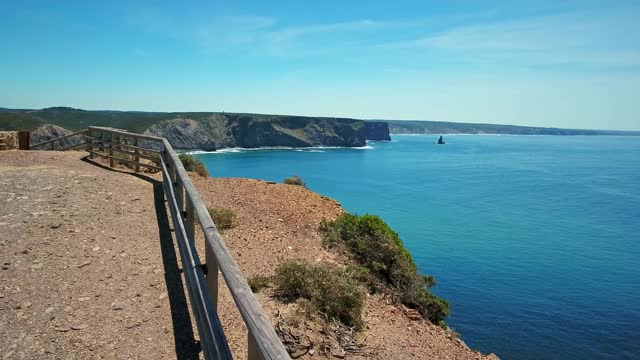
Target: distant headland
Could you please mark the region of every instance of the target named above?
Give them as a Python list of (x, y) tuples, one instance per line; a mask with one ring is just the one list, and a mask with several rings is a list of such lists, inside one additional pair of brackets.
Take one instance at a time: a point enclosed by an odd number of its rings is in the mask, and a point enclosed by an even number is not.
[(398, 120), (375, 120), (387, 122), (391, 134), (500, 134), (523, 135), (611, 135), (640, 136), (640, 131), (599, 130), (583, 129), (570, 129), (543, 127), (538, 127), (492, 124), (468, 123), (464, 123), (437, 121), (420, 121)]

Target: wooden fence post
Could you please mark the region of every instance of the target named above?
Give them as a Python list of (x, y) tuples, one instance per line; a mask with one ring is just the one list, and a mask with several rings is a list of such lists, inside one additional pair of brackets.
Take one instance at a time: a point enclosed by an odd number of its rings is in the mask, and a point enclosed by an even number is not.
[(181, 181), (177, 181), (175, 182), (176, 186), (177, 204), (178, 205), (179, 211), (184, 211), (184, 202), (185, 196), (184, 187)]
[(214, 309), (217, 314), (218, 292), (218, 264), (212, 249), (209, 243), (205, 241), (205, 259), (206, 263), (207, 271), (206, 279), (208, 288), (210, 293)]
[(90, 129), (89, 128), (88, 135), (90, 138), (88, 144), (88, 148), (91, 152), (90, 153), (90, 159), (94, 159), (95, 155), (94, 155), (93, 151), (95, 151), (94, 145), (96, 136), (95, 131), (96, 130)]
[(30, 132), (28, 131), (18, 131), (18, 137), (19, 149), (22, 150), (30, 150)]
[(258, 350), (255, 340), (253, 336), (249, 331), (248, 334), (248, 357), (247, 355), (248, 360), (262, 360), (262, 358), (259, 353)]
[(135, 171), (136, 173), (139, 172), (140, 168), (139, 164), (140, 158), (138, 155), (139, 154), (138, 143), (138, 139), (139, 138), (135, 137), (133, 139), (133, 146), (135, 146), (135, 155), (136, 153), (135, 160), (136, 164), (135, 165)]
[(189, 242), (190, 240), (193, 244), (195, 241), (194, 235), (195, 233), (195, 229), (194, 208), (190, 198), (188, 196), (186, 199), (186, 232)]
[(104, 131), (100, 130), (98, 135), (99, 141), (99, 149), (102, 154), (106, 154), (105, 140), (105, 135)]
[(109, 156), (110, 154), (109, 161), (110, 167), (113, 168), (115, 164), (113, 157), (114, 135), (113, 133), (110, 133), (109, 140), (110, 140), (109, 149)]

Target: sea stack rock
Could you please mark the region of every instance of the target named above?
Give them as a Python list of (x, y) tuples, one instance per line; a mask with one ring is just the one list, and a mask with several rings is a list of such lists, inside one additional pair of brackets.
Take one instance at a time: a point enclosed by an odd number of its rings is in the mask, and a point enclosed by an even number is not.
[(378, 140), (389, 141), (391, 140), (389, 132), (389, 127), (387, 122), (381, 122), (366, 121), (365, 126), (367, 131), (366, 140)]

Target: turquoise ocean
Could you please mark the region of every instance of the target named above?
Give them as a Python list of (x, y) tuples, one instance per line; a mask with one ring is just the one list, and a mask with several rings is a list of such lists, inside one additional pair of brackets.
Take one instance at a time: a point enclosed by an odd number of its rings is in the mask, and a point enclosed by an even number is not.
[(470, 347), (486, 353), (494, 352), (503, 359), (640, 359), (640, 137), (574, 136), (445, 136), (446, 145), (435, 145), (436, 136), (394, 135), (391, 142), (369, 142), (367, 147), (358, 149), (336, 148), (248, 150), (228, 149), (216, 153), (198, 154), (213, 176), (255, 178), (281, 182), (287, 176), (300, 175), (312, 190), (336, 199), (350, 212), (378, 214), (398, 232), (423, 273), (436, 276), (438, 283), (433, 292), (449, 300), (452, 311), (448, 323)]

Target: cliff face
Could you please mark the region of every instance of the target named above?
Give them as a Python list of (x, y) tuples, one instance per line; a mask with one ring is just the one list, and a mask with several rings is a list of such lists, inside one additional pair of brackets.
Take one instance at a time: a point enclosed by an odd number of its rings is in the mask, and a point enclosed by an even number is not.
[(315, 118), (288, 116), (253, 115), (245, 114), (219, 114), (215, 113), (205, 118), (194, 119), (186, 116), (163, 121), (149, 128), (145, 133), (167, 138), (176, 149), (198, 149), (208, 151), (228, 147), (236, 147), (253, 148), (267, 146), (308, 147), (313, 146), (344, 146), (349, 147), (364, 146), (366, 142), (366, 129), (363, 121), (349, 119)]
[(367, 132), (367, 140), (380, 140), (389, 141), (391, 140), (389, 132), (389, 128), (388, 123), (384, 122), (379, 122), (365, 121), (365, 125)]

